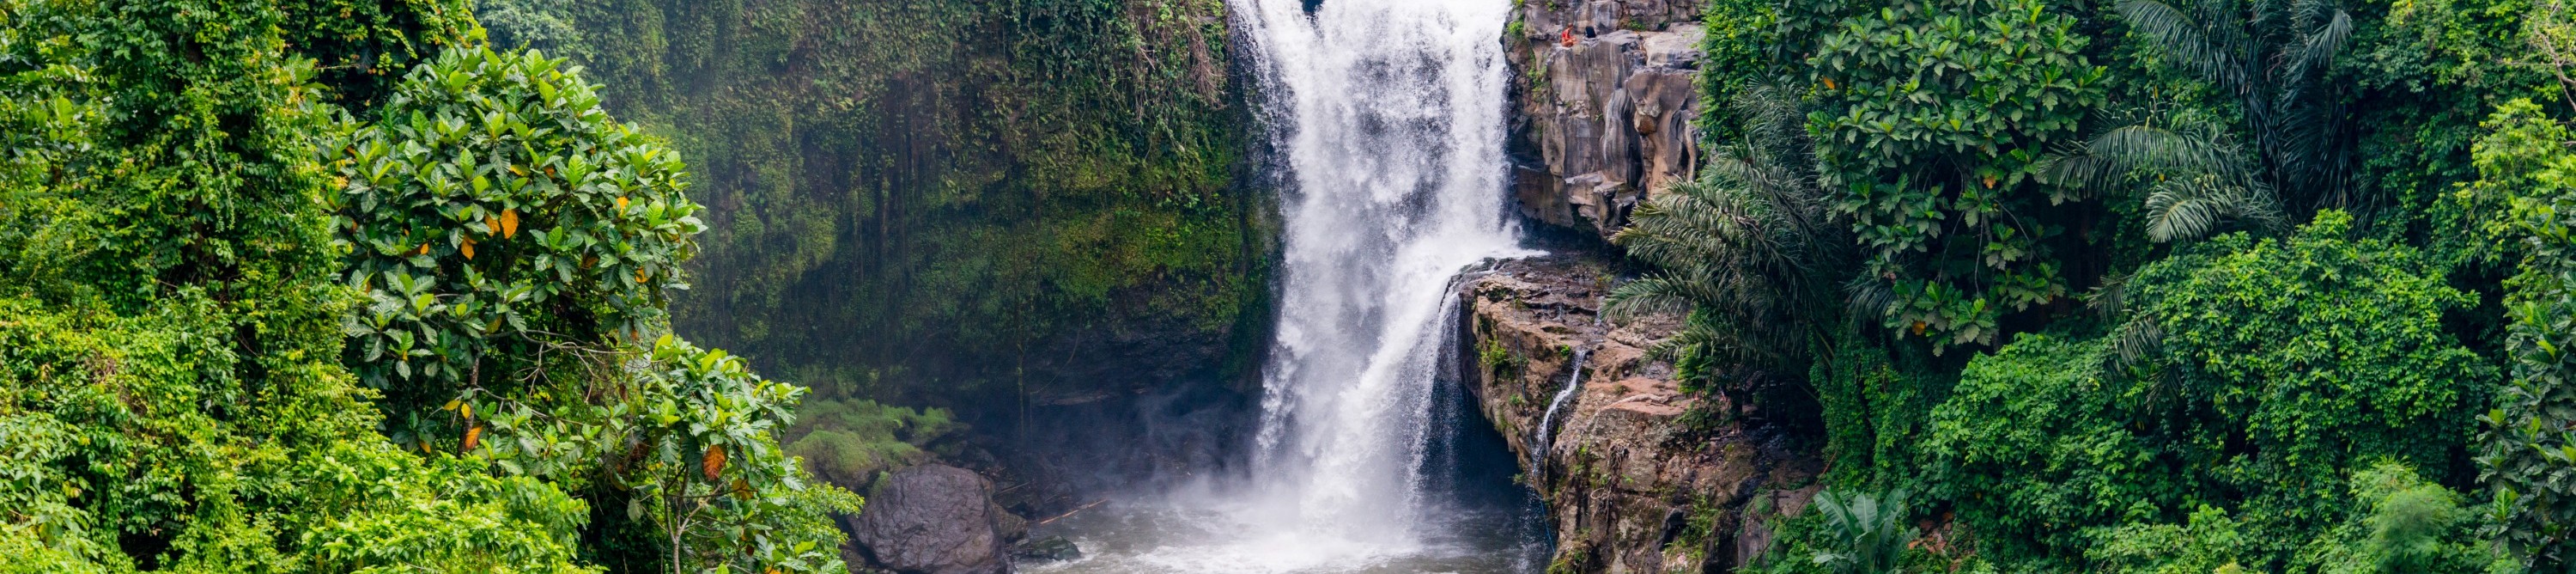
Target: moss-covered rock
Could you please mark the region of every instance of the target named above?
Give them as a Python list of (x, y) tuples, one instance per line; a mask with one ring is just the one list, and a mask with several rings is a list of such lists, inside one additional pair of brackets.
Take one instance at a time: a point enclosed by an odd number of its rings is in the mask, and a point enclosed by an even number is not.
[(578, 31), (494, 29), (493, 34), (579, 57), (604, 84), (608, 107), (668, 134), (697, 170), (691, 196), (712, 207), (695, 287), (674, 309), (681, 332), (761, 358), (765, 366), (835, 395), (955, 407), (970, 421), (1037, 404), (1192, 380), (1239, 380), (1259, 342), (1272, 240), (1261, 199), (1240, 185), (1250, 126), (1230, 73), (1222, 0), (1051, 0), (996, 3), (961, 0), (805, 0), (769, 3), (622, 0), (576, 5), (535, 0), (484, 0), (481, 10), (519, 15), (512, 22), (570, 21)]

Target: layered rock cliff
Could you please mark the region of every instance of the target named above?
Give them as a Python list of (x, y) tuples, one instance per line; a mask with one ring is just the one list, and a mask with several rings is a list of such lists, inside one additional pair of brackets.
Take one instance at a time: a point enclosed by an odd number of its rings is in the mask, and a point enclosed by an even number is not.
[(1512, 261), (1465, 285), (1458, 294), (1467, 316), (1468, 390), (1522, 462), (1525, 480), (1546, 501), (1558, 541), (1552, 572), (1660, 573), (1669, 572), (1726, 572), (1759, 554), (1769, 544), (1769, 519), (1801, 509), (1814, 492), (1811, 484), (1822, 464), (1784, 439), (1722, 419), (1725, 405), (1702, 405), (1675, 386), (1672, 365), (1648, 352), (1678, 329), (1677, 320), (1650, 319), (1612, 327), (1595, 320), (1609, 277), (1600, 266), (1566, 257)]
[[(1648, 352), (1680, 327), (1672, 318), (1606, 326), (1596, 318), (1611, 275), (1599, 265), (1563, 256), (1510, 262), (1464, 286), (1458, 295), (1466, 309), (1470, 392), (1522, 462), (1524, 480), (1544, 498), (1558, 538), (1552, 572), (1726, 572), (1753, 559), (1769, 546), (1771, 521), (1804, 508), (1823, 463), (1785, 439), (1725, 419), (1727, 404), (1703, 405), (1675, 385), (1672, 365)], [(1636, 204), (1674, 184), (1694, 179), (1701, 155), (1696, 125), (1702, 106), (1697, 83), (1704, 31), (1699, 0), (1552, 0), (1523, 2), (1508, 33), (1517, 72), (1513, 122), (1516, 208), (1532, 222), (1606, 239), (1622, 227)]]
[(1523, 216), (1555, 226), (1585, 230), (1605, 237), (1625, 224), (1626, 215), (1643, 197), (1693, 176), (1700, 154), (1693, 125), (1701, 106), (1695, 79), (1705, 31), (1699, 23), (1702, 3), (1696, 0), (1551, 0), (1523, 3), (1510, 30), (1518, 88), (1515, 107), (1516, 204)]

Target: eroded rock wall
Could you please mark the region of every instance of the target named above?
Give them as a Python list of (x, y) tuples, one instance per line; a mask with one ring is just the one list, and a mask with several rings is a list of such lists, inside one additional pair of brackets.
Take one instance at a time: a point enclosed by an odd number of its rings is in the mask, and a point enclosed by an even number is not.
[[(1468, 311), (1469, 372), (1467, 388), (1522, 462), (1525, 480), (1546, 500), (1557, 537), (1556, 565), (1570, 571), (1618, 573), (1728, 572), (1767, 546), (1769, 518), (1799, 510), (1814, 492), (1810, 484), (1822, 465), (1816, 457), (1796, 451), (1786, 440), (1721, 420), (1688, 421), (1696, 399), (1675, 387), (1672, 365), (1648, 352), (1679, 327), (1669, 318), (1610, 327), (1595, 321), (1608, 276), (1599, 266), (1562, 257), (1509, 262), (1464, 286), (1458, 295)], [(1541, 445), (1538, 430), (1553, 400), (1571, 379), (1581, 386), (1558, 409), (1552, 438)]]
[(1699, 23), (1703, 2), (1691, 0), (1534, 0), (1523, 3), (1511, 32), (1517, 78), (1515, 131), (1517, 170), (1515, 197), (1522, 215), (1550, 225), (1587, 231), (1606, 237), (1620, 228), (1638, 201), (1666, 187), (1694, 176), (1700, 155), (1693, 126), (1701, 105), (1695, 82), (1705, 31)]

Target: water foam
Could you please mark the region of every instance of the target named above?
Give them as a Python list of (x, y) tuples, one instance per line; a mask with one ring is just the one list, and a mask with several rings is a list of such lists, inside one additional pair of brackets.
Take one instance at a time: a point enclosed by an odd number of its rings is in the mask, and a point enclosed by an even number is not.
[(1452, 279), (1481, 260), (1536, 254), (1519, 248), (1519, 231), (1505, 213), (1507, 68), (1501, 41), (1513, 0), (1325, 0), (1310, 13), (1305, 0), (1228, 0), (1262, 94), (1260, 113), (1279, 156), (1285, 235), (1277, 335), (1264, 374), (1263, 418), (1255, 443), (1254, 484), (1245, 492), (1173, 496), (1174, 500), (1123, 504), (1080, 518), (1078, 545), (1099, 556), (1076, 563), (1032, 568), (1041, 572), (1316, 573), (1503, 571), (1525, 568), (1493, 555), (1493, 529), (1461, 526), (1473, 518), (1449, 509), (1429, 509), (1427, 467), (1443, 446), (1434, 390), (1457, 306), (1448, 298)]
[(1508, 76), (1500, 39), (1511, 8), (1507, 0), (1328, 0), (1309, 16), (1300, 0), (1231, 0), (1257, 60), (1274, 136), (1289, 172), (1280, 324), (1265, 382), (1264, 414), (1256, 465), (1270, 491), (1284, 498), (1282, 524), (1379, 541), (1415, 536), (1421, 465), (1449, 281), (1466, 267), (1488, 258), (1519, 255), (1517, 231), (1503, 212), (1506, 177), (1504, 120)]

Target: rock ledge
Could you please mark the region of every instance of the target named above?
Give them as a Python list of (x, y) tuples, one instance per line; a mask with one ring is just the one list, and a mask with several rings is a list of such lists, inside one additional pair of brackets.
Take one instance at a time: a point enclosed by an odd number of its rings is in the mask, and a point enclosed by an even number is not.
[[(1701, 423), (1696, 430), (1685, 418), (1697, 402), (1675, 386), (1671, 365), (1648, 352), (1678, 329), (1678, 322), (1664, 317), (1613, 327), (1595, 322), (1608, 277), (1599, 266), (1564, 257), (1506, 261), (1492, 273), (1467, 282), (1457, 294), (1466, 310), (1467, 389), (1519, 458), (1527, 481), (1547, 503), (1558, 538), (1556, 564), (1584, 573), (1726, 572), (1759, 554), (1769, 544), (1768, 519), (1804, 508), (1822, 463), (1810, 453), (1795, 452), (1785, 441), (1726, 422)], [(1572, 379), (1581, 385), (1559, 410), (1550, 444), (1533, 444), (1550, 402)], [(1578, 353), (1586, 356), (1575, 379)]]

